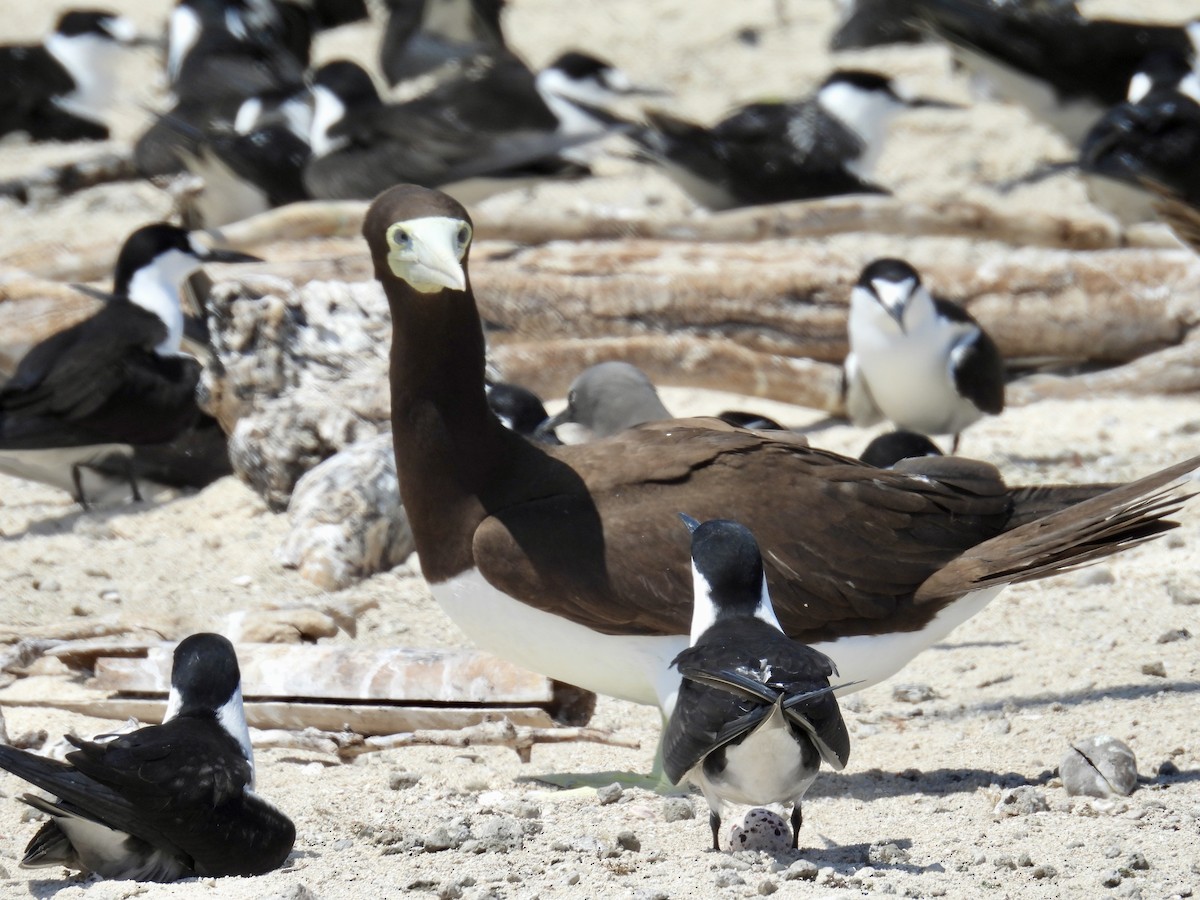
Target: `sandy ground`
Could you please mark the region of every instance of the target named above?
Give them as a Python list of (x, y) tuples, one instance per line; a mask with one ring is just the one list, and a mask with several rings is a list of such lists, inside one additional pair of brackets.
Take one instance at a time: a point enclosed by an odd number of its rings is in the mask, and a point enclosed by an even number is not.
[[(1160, 642), (1173, 629), (1200, 635), (1200, 505), (1192, 504), (1171, 536), (1084, 572), (1011, 589), (942, 644), (916, 658), (894, 681), (862, 692), (843, 704), (854, 745), (845, 774), (823, 773), (808, 796), (798, 853), (711, 854), (703, 802), (692, 797), (696, 818), (666, 821), (673, 801), (636, 789), (603, 806), (593, 793), (557, 793), (530, 780), (543, 773), (649, 770), (659, 729), (657, 711), (602, 699), (593, 724), (641, 741), (637, 750), (586, 744), (538, 747), (525, 765), (507, 748), (405, 749), (367, 756), (348, 766), (309, 752), (269, 750), (257, 754), (260, 790), (295, 819), (300, 836), (285, 869), (257, 879), (201, 880), (166, 886), (70, 881), (58, 870), (27, 872), (16, 866), (36, 825), (16, 798), (25, 787), (0, 775), (0, 897), (90, 897), (354, 898), (401, 896), (546, 898), (755, 896), (842, 897), (870, 892), (953, 897), (1187, 897), (1200, 887), (1200, 748), (1195, 731), (1200, 672), (1194, 638)], [(457, 646), (465, 639), (432, 602), (420, 577), (406, 566), (328, 598), (273, 558), (287, 524), (233, 478), (163, 504), (83, 515), (61, 492), (0, 478), (0, 624), (16, 630), (55, 623), (114, 621), (171, 637), (215, 627), (227, 613), (282, 604), (377, 599), (352, 638), (342, 633), (332, 641), (364, 645)], [(613, 0), (585, 6), (545, 0), (514, 0), (508, 21), (514, 42), (536, 64), (575, 44), (603, 52), (639, 79), (672, 88), (680, 111), (710, 119), (738, 101), (803, 92), (831, 66), (824, 47), (833, 5), (813, 0)], [(1050, 401), (1011, 411), (969, 430), (962, 452), (997, 463), (1011, 482), (1126, 480), (1195, 454), (1200, 398)], [(1059, 139), (1010, 107), (986, 102), (958, 115), (916, 113), (898, 122), (879, 176), (905, 197), (958, 195), (1097, 218), (1077, 182), (1065, 178), (1000, 199), (984, 182), (1020, 173), (1037, 159), (1066, 152)], [(90, 243), (99, 232), (119, 235), (170, 210), (169, 200), (153, 186), (97, 189), (32, 209), (0, 204), (0, 257), (31, 241)], [(1137, 754), (1142, 783), (1130, 798), (1104, 802), (1068, 797), (1052, 773), (1072, 742), (1104, 732), (1126, 741)], [(578, 193), (552, 187), (539, 192), (542, 203), (643, 203), (676, 215), (689, 205), (668, 181), (617, 159), (604, 179)], [(936, 47), (852, 54), (847, 62), (886, 69), (925, 93), (965, 101), (968, 90)], [(17, 685), (0, 696), (9, 735), (105, 732), (111, 722), (15, 704)], [(708, 413), (733, 405), (761, 410), (792, 426), (812, 422), (816, 414), (783, 404), (668, 388), (663, 400), (679, 414)], [(149, 53), (131, 59), (114, 146), (135, 136), (145, 119), (139, 105), (161, 103)], [(7, 140), (0, 147), (0, 178), (89, 154), (99, 147), (33, 147)], [(33, 37), (54, 19), (53, 8), (0, 0), (0, 21), (9, 40)], [(1045, 798), (1046, 810), (1016, 817), (995, 813), (1001, 790), (1024, 785)], [(362, 30), (345, 29), (317, 48), (321, 59), (373, 47)], [(820, 433), (813, 442), (857, 454), (871, 435), (840, 426)], [(121, 0), (144, 28), (157, 28), (168, 3)], [(1200, 12), (1193, 4), (1157, 3), (1147, 12), (1182, 17)], [(447, 831), (475, 843), (434, 852)], [(760, 30), (757, 48), (735, 38), (746, 25)], [(864, 247), (887, 253), (886, 240), (874, 236)], [(74, 688), (68, 676), (51, 676), (64, 693)], [(1003, 248), (963, 249), (978, 259)]]

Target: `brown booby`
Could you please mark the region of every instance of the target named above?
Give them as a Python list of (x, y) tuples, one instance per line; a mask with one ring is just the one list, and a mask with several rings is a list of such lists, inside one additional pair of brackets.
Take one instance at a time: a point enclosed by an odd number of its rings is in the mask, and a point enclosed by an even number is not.
[(537, 672), (607, 695), (672, 709), (679, 681), (668, 665), (688, 644), (693, 597), (688, 538), (675, 513), (739, 520), (753, 531), (761, 545), (776, 613), (785, 633), (832, 658), (844, 679), (865, 686), (884, 680), (975, 613), (1008, 584), (1039, 578), (1118, 552), (1177, 526), (1164, 518), (1181, 507), (1174, 485), (1200, 464), (1198, 457), (1112, 491), (1097, 487), (1009, 489), (992, 465), (954, 457), (907, 460), (886, 471), (816, 448), (794, 436), (679, 419), (643, 426), (600, 441), (561, 448), (537, 446), (505, 428), (488, 409), (485, 393), (484, 337), (466, 265), (474, 227), (464, 207), (442, 192), (401, 184), (375, 198), (365, 218), (364, 234), (394, 319), (390, 374), (393, 431), (401, 493), (425, 577), (445, 612), (481, 647)]

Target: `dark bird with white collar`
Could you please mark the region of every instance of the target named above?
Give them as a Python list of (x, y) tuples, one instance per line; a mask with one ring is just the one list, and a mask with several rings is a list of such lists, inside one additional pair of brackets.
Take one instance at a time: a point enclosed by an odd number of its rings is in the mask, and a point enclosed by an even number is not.
[[(569, 447), (540, 447), (505, 428), (487, 407), (483, 329), (467, 272), (473, 226), (465, 208), (444, 193), (402, 184), (374, 199), (362, 228), (393, 319), (390, 376), (392, 427), (402, 497), (424, 573), (435, 599), (476, 645), (536, 672), (606, 695), (672, 709), (678, 684), (668, 665), (688, 644), (693, 593), (686, 536), (672, 518), (682, 508), (701, 518), (729, 517), (750, 527), (762, 547), (774, 609), (786, 634), (828, 655), (848, 681), (877, 684), (980, 610), (1008, 584), (1040, 578), (1117, 552), (1177, 526), (1165, 518), (1183, 502), (1173, 490), (1200, 462), (1195, 458), (1121, 487), (1009, 488), (992, 465), (955, 457), (908, 460), (887, 471), (814, 447), (787, 432), (755, 432), (693, 420), (671, 420), (630, 430), (608, 439)], [(1036, 522), (1025, 515), (1032, 498), (1038, 502)]]
[(957, 305), (929, 294), (914, 267), (900, 259), (878, 259), (864, 268), (851, 294), (848, 329), (850, 351), (845, 362), (846, 409), (855, 425), (868, 426), (886, 418), (897, 427), (927, 435), (949, 434), (954, 436), (952, 452), (957, 448), (960, 432), (986, 414), (998, 415), (1004, 407), (1004, 364), (997, 346), (969, 313)]
[(1079, 165), (1092, 199), (1125, 225), (1154, 220), (1161, 212), (1163, 197), (1168, 196), (1184, 208), (1200, 209), (1200, 168), (1195, 164), (1200, 155), (1200, 102), (1176, 88), (1168, 87), (1154, 90), (1137, 100), (1116, 105), (1099, 120), (1087, 135), (1080, 152)]
[[(239, 262), (257, 259), (239, 252), (208, 249), (183, 229), (164, 223), (139, 228), (125, 241), (117, 261), (112, 294), (96, 314), (40, 342), (21, 359), (11, 379), (0, 390), (0, 472), (66, 489), (85, 509), (91, 500), (105, 499), (123, 484), (134, 499), (141, 499), (137, 483), (136, 448), (162, 448), (199, 426), (209, 444), (195, 394), (202, 364), (182, 350), (185, 322), (179, 294), (184, 279), (206, 262)], [(191, 458), (185, 445), (170, 456), (179, 459), (181, 484), (191, 486)], [(196, 458), (203, 471), (211, 471), (207, 452)], [(86, 472), (99, 476), (99, 487), (85, 485)], [(107, 474), (122, 468), (125, 474), (115, 483)]]
[(1104, 111), (1126, 98), (1130, 81), (1151, 54), (1163, 52), (1194, 61), (1200, 24), (1162, 25), (1083, 17), (1072, 5), (1040, 5), (1034, 8), (977, 0), (919, 0), (915, 17), (951, 47), (956, 59), (974, 74), (989, 82), (1003, 98), (1023, 104), (1034, 116), (1060, 131), (1071, 143), (1078, 144)]
[(640, 91), (610, 66), (591, 57), (589, 66), (578, 64), (579, 53), (565, 54), (536, 76), (512, 54), (490, 59), (405, 104), (384, 104), (369, 75), (352, 61), (326, 63), (313, 79), (314, 111), (310, 144), (313, 156), (305, 168), (304, 185), (315, 199), (366, 199), (400, 180), (444, 188), (458, 198), (481, 199), (491, 193), (553, 176), (587, 174), (587, 169), (565, 157), (563, 153), (600, 138), (619, 126), (599, 108), (625, 92)]
[(744, 106), (709, 129), (658, 111), (647, 114), (649, 126), (631, 133), (641, 146), (641, 156), (659, 167), (701, 206), (718, 211), (735, 207), (858, 193), (887, 193), (873, 181), (873, 171), (882, 152), (889, 121), (904, 109), (949, 105), (939, 101), (903, 98), (887, 76), (868, 71), (840, 70), (830, 74), (811, 96), (792, 103), (756, 103)]
[(0, 45), (0, 135), (21, 131), (28, 133), (32, 140), (105, 140), (109, 134), (105, 118), (116, 96), (116, 69), (122, 46), (133, 43), (137, 37), (133, 23), (112, 13), (96, 10), (70, 10), (60, 17), (54, 30), (38, 45)]
[(828, 656), (786, 637), (774, 613), (758, 544), (748, 529), (735, 522), (717, 519), (702, 523), (680, 513), (690, 533), (694, 596), (690, 645), (671, 662), (682, 676), (678, 697), (663, 737), (664, 771), (675, 785), (685, 779), (699, 787), (709, 805), (713, 848), (718, 851), (721, 814), (725, 802), (748, 804), (791, 803), (792, 848), (796, 848), (802, 817), (800, 801), (815, 778), (822, 759), (838, 772), (845, 768), (851, 743), (830, 680), (837, 672)]
[(500, 20), (506, 0), (385, 0), (389, 15), (379, 50), (380, 69), (391, 86), (452, 64), (466, 65), (483, 57), (505, 55), (508, 51)]
[(91, 742), (67, 735), (73, 747), (64, 763), (0, 744), (0, 767), (54, 796), (50, 799), (26, 793), (20, 799), (49, 817), (28, 844), (21, 865), (28, 868), (65, 867), (111, 879), (166, 882), (189, 877), (250, 876), (270, 872), (284, 863), (295, 841), (295, 827), (286, 815), (254, 792), (254, 762), (243, 709), (239, 667), (233, 645), (220, 635), (200, 633), (181, 640), (174, 653), (169, 700), (163, 724)]

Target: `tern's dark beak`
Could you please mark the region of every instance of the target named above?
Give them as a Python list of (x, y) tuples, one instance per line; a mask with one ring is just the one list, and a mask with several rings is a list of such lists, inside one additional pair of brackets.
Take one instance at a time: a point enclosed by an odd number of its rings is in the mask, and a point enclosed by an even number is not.
[(928, 109), (961, 110), (968, 108), (961, 104), (951, 102), (932, 98), (920, 97), (905, 100), (905, 105), (911, 109), (919, 109), (924, 108)]
[(263, 262), (261, 258), (238, 251), (218, 248), (208, 250), (202, 259), (206, 262), (227, 263), (238, 263)]
[(684, 513), (680, 512), (678, 516), (688, 529), (690, 533), (694, 533), (701, 523), (696, 519)]

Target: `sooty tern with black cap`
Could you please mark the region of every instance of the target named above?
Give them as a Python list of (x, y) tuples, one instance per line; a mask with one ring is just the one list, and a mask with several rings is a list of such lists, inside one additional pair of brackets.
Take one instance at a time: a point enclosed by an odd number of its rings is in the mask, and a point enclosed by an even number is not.
[(380, 46), (380, 68), (390, 85), (418, 76), (450, 64), (468, 64), (483, 57), (505, 55), (508, 51), (501, 25), (504, 0), (385, 0), (388, 11), (388, 19)]
[(458, 197), (480, 199), (490, 193), (550, 176), (587, 174), (587, 170), (563, 157), (564, 152), (604, 136), (617, 125), (599, 109), (604, 97), (614, 99), (626, 84), (611, 67), (599, 62), (585, 70), (575, 66), (573, 53), (567, 63), (561, 59), (536, 76), (514, 55), (493, 58), (409, 102), (384, 105), (367, 73), (354, 63), (342, 61), (325, 65), (314, 77), (314, 118), (310, 142), (313, 158), (306, 167), (304, 182), (313, 197), (321, 199), (369, 198), (399, 180), (441, 187)]
[(949, 106), (938, 101), (902, 98), (888, 77), (872, 72), (844, 69), (831, 74), (810, 97), (791, 103), (755, 103), (742, 107), (709, 129), (661, 112), (648, 113), (648, 127), (631, 132), (641, 149), (640, 156), (657, 164), (699, 204), (715, 211), (741, 206), (859, 193), (887, 193), (872, 181), (872, 172), (881, 154), (889, 120), (903, 109), (926, 106)]
[(1085, 18), (1070, 6), (1031, 9), (979, 0), (919, 0), (919, 16), (928, 29), (951, 45), (955, 56), (971, 72), (987, 80), (1003, 98), (1023, 104), (1037, 118), (1053, 126), (1077, 146), (1104, 111), (1125, 99), (1131, 80), (1151, 53), (1165, 52), (1194, 61), (1199, 30), (1196, 22), (1182, 27)]
[(0, 45), (0, 136), (13, 132), (24, 131), (34, 140), (104, 140), (109, 133), (105, 118), (116, 94), (116, 69), (122, 45), (132, 44), (137, 36), (133, 23), (112, 13), (95, 10), (72, 10), (61, 15), (53, 32), (46, 36), (40, 45)]
[[(272, 3), (245, 3), (222, 0), (184, 0), (173, 11), (169, 26), (167, 69), (175, 102), (169, 111), (170, 121), (157, 120), (138, 138), (134, 148), (135, 163), (143, 178), (175, 173), (185, 168), (180, 149), (196, 154), (200, 143), (198, 137), (217, 123), (235, 122), (245, 103), (267, 97), (287, 97), (304, 90), (306, 47), (301, 60), (293, 49), (283, 45), (268, 23), (272, 17)], [(191, 130), (178, 127), (184, 122)]]
[[(138, 500), (136, 448), (146, 448), (159, 475), (163, 474), (163, 452), (177, 459), (181, 474), (168, 483), (191, 485), (196, 481), (193, 462), (208, 471), (211, 454), (188, 452), (187, 433), (198, 426), (203, 448), (212, 446), (194, 395), (202, 364), (181, 350), (185, 322), (178, 295), (183, 281), (206, 261), (233, 262), (256, 260), (246, 254), (204, 247), (187, 230), (157, 223), (137, 230), (126, 240), (118, 257), (112, 294), (96, 314), (40, 342), (21, 359), (11, 379), (0, 390), (0, 471), (65, 489), (84, 506), (98, 497), (85, 486), (85, 474), (124, 469), (123, 483)], [(105, 483), (103, 493), (109, 495), (115, 486)]]
[(1172, 197), (1179, 206), (1200, 208), (1200, 168), (1196, 164), (1200, 151), (1200, 103), (1177, 89), (1169, 87), (1153, 91), (1136, 102), (1121, 103), (1109, 110), (1089, 132), (1080, 152), (1079, 164), (1092, 199), (1126, 225), (1154, 219), (1161, 210), (1162, 195)]
[(717, 519), (702, 523), (680, 513), (690, 533), (694, 597), (690, 645), (671, 662), (682, 677), (678, 697), (663, 736), (664, 771), (673, 784), (688, 779), (702, 791), (709, 806), (713, 848), (718, 851), (721, 814), (725, 802), (748, 804), (791, 803), (792, 848), (796, 848), (802, 819), (801, 799), (815, 778), (822, 759), (839, 772), (848, 762), (850, 741), (830, 680), (837, 672), (828, 656), (786, 636), (773, 610), (759, 547), (749, 530), (735, 522)]
[(179, 878), (258, 875), (274, 870), (284, 863), (295, 841), (295, 826), (285, 814), (255, 793), (252, 749), (243, 710), (239, 668), (232, 643), (217, 634), (197, 633), (183, 640), (175, 649), (167, 711), (162, 724), (92, 741), (66, 736), (74, 748), (63, 763), (0, 744), (0, 767), (54, 796), (52, 800), (26, 793), (20, 799), (49, 817), (27, 846), (21, 866), (32, 868), (62, 866), (105, 878), (144, 881), (173, 881)]
[(542, 401), (531, 391), (516, 384), (489, 381), (486, 386), (487, 401), (491, 410), (506, 427), (528, 438), (556, 443), (557, 439), (551, 434), (542, 434), (541, 427), (549, 418)]
[(959, 432), (986, 414), (1000, 414), (1004, 404), (1004, 364), (998, 348), (969, 313), (957, 305), (929, 294), (914, 267), (899, 259), (879, 259), (865, 267), (851, 295), (848, 329), (850, 351), (845, 362), (846, 408), (854, 424), (865, 426), (886, 419), (900, 428), (926, 434), (952, 434), (957, 449)]
[[(401, 184), (374, 199), (362, 229), (392, 314), (391, 413), (400, 490), (424, 573), (435, 599), (476, 645), (534, 671), (604, 694), (671, 710), (678, 684), (668, 665), (688, 644), (692, 599), (687, 536), (673, 517), (681, 508), (701, 518), (729, 517), (750, 527), (762, 547), (774, 609), (786, 634), (831, 656), (845, 679), (865, 686), (885, 679), (986, 605), (1005, 585), (1047, 576), (1120, 551), (1176, 526), (1164, 518), (1182, 504), (1174, 489), (1200, 462), (1198, 457), (1111, 491), (1102, 486), (1074, 486), (1062, 500), (1056, 488), (1008, 488), (993, 465), (954, 457), (908, 460), (887, 471), (814, 447), (787, 432), (753, 432), (703, 421), (671, 420), (630, 430), (605, 440), (564, 447), (537, 446), (505, 428), (486, 405), (484, 336), (466, 265), (474, 227), (464, 207), (443, 192)], [(1035, 492), (1040, 516), (1026, 527), (1025, 511)]]
[[(584, 426), (593, 438), (609, 437), (634, 426), (674, 418), (661, 400), (656, 388), (644, 372), (631, 364), (621, 361), (608, 361), (594, 364), (577, 376), (569, 388), (566, 405), (559, 413), (546, 419), (536, 431), (539, 436), (553, 434), (555, 429), (566, 423), (575, 423)], [(783, 430), (777, 422), (759, 414), (740, 410), (729, 410), (717, 414), (716, 419), (742, 428)]]
[(892, 468), (901, 460), (920, 457), (943, 455), (939, 447), (924, 435), (900, 429), (884, 433), (872, 439), (859, 457), (862, 462), (880, 468)]

